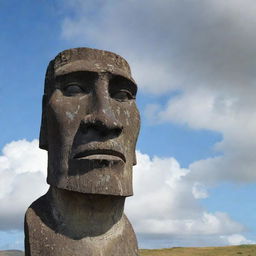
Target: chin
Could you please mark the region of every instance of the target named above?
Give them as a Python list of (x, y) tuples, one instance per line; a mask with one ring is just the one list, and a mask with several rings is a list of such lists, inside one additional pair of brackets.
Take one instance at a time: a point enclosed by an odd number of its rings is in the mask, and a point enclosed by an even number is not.
[(87, 159), (73, 160), (73, 159), (69, 161), (69, 165), (68, 170), (63, 171), (60, 175), (50, 175), (50, 170), (47, 179), (47, 183), (58, 188), (80, 193), (89, 194), (96, 194), (128, 197), (133, 195), (132, 180), (132, 166), (130, 163), (129, 165), (120, 160), (96, 159)]

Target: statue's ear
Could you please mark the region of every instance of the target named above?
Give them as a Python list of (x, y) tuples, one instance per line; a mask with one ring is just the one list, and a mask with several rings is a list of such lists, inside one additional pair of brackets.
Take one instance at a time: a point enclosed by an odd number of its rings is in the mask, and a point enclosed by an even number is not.
[(43, 95), (42, 104), (42, 114), (41, 123), (40, 132), (39, 143), (39, 147), (42, 149), (48, 150), (48, 144), (47, 137), (48, 139), (47, 132), (47, 121), (46, 110), (47, 98), (45, 94)]

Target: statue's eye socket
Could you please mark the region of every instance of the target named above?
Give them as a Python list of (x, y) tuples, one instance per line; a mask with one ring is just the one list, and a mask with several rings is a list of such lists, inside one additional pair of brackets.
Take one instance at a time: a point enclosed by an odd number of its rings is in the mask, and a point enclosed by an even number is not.
[(112, 92), (111, 97), (119, 101), (125, 101), (130, 100), (135, 98), (133, 94), (128, 90), (123, 89), (118, 91)]
[(79, 85), (75, 84), (68, 84), (64, 89), (64, 94), (68, 96), (72, 96), (77, 94), (86, 93)]

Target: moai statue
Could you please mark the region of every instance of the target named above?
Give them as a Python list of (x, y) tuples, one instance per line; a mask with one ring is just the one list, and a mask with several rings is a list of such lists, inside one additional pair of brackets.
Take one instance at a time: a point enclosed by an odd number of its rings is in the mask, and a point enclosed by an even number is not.
[(132, 183), (132, 167), (136, 164), (135, 147), (140, 125), (140, 119), (135, 100), (137, 87), (132, 77), (128, 63), (121, 57), (111, 52), (87, 48), (76, 48), (62, 51), (49, 64), (46, 74), (40, 137), (40, 148), (48, 150), (48, 174), (47, 181), (50, 186), (49, 191), (43, 196), (38, 199), (28, 208), (25, 218), (25, 256), (138, 256), (137, 240), (132, 227), (124, 213), (125, 198), (133, 194)]

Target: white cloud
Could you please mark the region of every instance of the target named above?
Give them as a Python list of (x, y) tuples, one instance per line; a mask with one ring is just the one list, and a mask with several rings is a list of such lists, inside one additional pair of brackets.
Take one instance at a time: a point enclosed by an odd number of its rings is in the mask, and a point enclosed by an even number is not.
[(191, 164), (190, 167), (192, 179), (196, 178), (201, 182), (210, 185), (214, 185), (221, 181), (236, 182), (256, 182), (256, 174), (254, 171), (256, 167), (256, 162), (254, 153), (256, 149), (255, 139), (256, 141), (256, 103), (250, 103), (251, 109), (247, 105), (247, 98), (237, 94), (235, 98), (218, 91), (214, 91), (204, 88), (205, 89), (196, 90), (192, 92), (186, 92), (170, 100), (164, 108), (156, 107), (155, 118), (158, 122), (174, 122), (187, 125), (194, 129), (205, 129), (219, 132), (223, 135), (223, 140), (215, 145), (215, 150), (221, 152), (221, 156), (207, 159), (203, 159)]
[(144, 0), (138, 1), (95, 1), (68, 0), (64, 1), (76, 15), (66, 17), (62, 25), (62, 36), (66, 39), (81, 45), (85, 42), (89, 42), (96, 47), (109, 49), (118, 52), (127, 57), (131, 63), (139, 83), (145, 89), (155, 93), (163, 92), (177, 88), (194, 88), (207, 86), (212, 88), (230, 91), (230, 87), (243, 93), (245, 87), (252, 87), (255, 83), (253, 67), (255, 58), (255, 36), (256, 19), (255, 15), (256, 3), (251, 0), (237, 0), (233, 1), (209, 0), (203, 2), (198, 0), (192, 2), (188, 0), (182, 1), (177, 0), (165, 1)]
[[(191, 182), (185, 179), (190, 172), (188, 169), (182, 169), (174, 158), (161, 158), (155, 157), (151, 160), (148, 155), (137, 152), (138, 164), (134, 169), (134, 197), (127, 200), (126, 208), (127, 213), (131, 220), (137, 233), (147, 234), (147, 236), (157, 237), (170, 236), (174, 237), (179, 236), (197, 235), (201, 236), (208, 235), (226, 235), (244, 231), (245, 229), (242, 225), (234, 221), (225, 213), (220, 212), (212, 213), (208, 212), (202, 207), (197, 199), (204, 198), (208, 195), (203, 186), (196, 182)], [(185, 240), (183, 245), (187, 243)]]
[(6, 230), (19, 229), (23, 228), (23, 220), (26, 209), (34, 200), (46, 192), (47, 186), (45, 181), (46, 175), (46, 161), (47, 155), (45, 151), (39, 149), (38, 144), (38, 140), (34, 140), (30, 142), (23, 140), (15, 141), (8, 144), (3, 148), (2, 155), (0, 158), (0, 203), (1, 207), (0, 216), (0, 230)]
[(221, 240), (222, 238), (226, 243), (227, 241), (230, 245), (234, 245), (249, 244), (255, 244), (255, 241), (249, 240), (247, 239), (243, 236), (239, 234), (233, 234), (229, 236), (221, 236)]
[(207, 189), (204, 184), (203, 184), (199, 182), (195, 182), (192, 188), (192, 192), (193, 194), (196, 199), (203, 199), (208, 197), (208, 194)]

